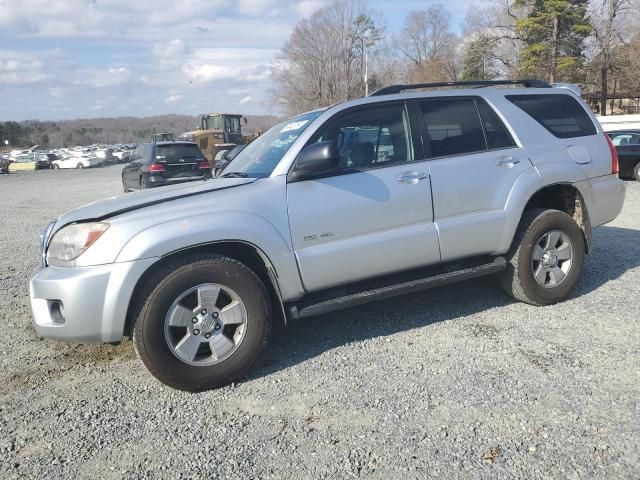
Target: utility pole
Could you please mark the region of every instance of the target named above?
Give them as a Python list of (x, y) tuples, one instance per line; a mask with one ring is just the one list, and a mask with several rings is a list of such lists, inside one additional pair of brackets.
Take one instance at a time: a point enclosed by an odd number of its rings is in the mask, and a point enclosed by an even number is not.
[(365, 91), (365, 97), (368, 97), (369, 93), (368, 80), (368, 54), (365, 53), (364, 77)]

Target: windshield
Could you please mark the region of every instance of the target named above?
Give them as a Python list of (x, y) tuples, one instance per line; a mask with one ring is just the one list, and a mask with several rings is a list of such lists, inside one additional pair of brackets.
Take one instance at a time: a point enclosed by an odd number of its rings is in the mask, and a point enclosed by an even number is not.
[(314, 111), (292, 118), (273, 127), (249, 144), (229, 163), (220, 176), (243, 176), (257, 178), (269, 176), (292, 144), (315, 118), (320, 115), (323, 111)]
[(228, 133), (240, 133), (240, 117), (226, 117), (225, 120), (225, 131)]

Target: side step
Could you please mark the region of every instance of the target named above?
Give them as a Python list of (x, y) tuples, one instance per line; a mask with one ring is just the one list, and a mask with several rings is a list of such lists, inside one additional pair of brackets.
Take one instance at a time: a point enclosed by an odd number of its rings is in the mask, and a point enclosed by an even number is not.
[(304, 298), (300, 301), (287, 305), (288, 317), (292, 319), (301, 318), (318, 315), (363, 304), (369, 302), (406, 294), (459, 281), (496, 273), (506, 268), (507, 261), (502, 257), (496, 257), (491, 262), (433, 275), (362, 291), (327, 299), (313, 303), (305, 302)]

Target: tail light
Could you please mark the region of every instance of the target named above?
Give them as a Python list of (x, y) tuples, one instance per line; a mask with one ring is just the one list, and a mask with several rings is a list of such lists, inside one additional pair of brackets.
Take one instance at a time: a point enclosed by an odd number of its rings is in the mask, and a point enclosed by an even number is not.
[(210, 165), (208, 161), (202, 161), (198, 163), (198, 169), (201, 169), (206, 170), (210, 169)]
[(152, 172), (166, 172), (166, 167), (162, 164), (158, 163), (154, 163), (149, 166), (149, 171)]
[(611, 174), (619, 174), (619, 163), (617, 151), (609, 136), (605, 132), (605, 136), (610, 150), (611, 156)]

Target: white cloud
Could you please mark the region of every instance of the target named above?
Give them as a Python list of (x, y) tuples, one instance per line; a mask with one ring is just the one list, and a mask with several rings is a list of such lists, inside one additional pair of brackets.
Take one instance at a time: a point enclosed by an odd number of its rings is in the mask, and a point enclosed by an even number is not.
[(251, 15), (259, 15), (265, 12), (269, 9), (274, 6), (276, 2), (273, 0), (239, 0), (237, 6), (240, 13)]
[(232, 67), (222, 65), (208, 64), (192, 64), (183, 66), (183, 72), (192, 84), (205, 84), (220, 80), (232, 79), (238, 75), (238, 71)]
[(165, 103), (170, 104), (180, 102), (184, 97), (183, 95), (179, 94), (172, 94), (166, 98)]
[(247, 103), (251, 101), (254, 98), (251, 96), (247, 96), (243, 98), (238, 102), (241, 104)]
[(94, 88), (114, 87), (126, 84), (131, 80), (132, 75), (130, 70), (126, 67), (119, 66), (121, 67), (112, 67), (105, 69), (84, 69), (78, 70), (75, 74), (74, 85), (85, 85)]
[(312, 13), (326, 4), (328, 2), (325, 0), (303, 0), (298, 2), (295, 7), (295, 11), (301, 16), (305, 18), (311, 16)]

